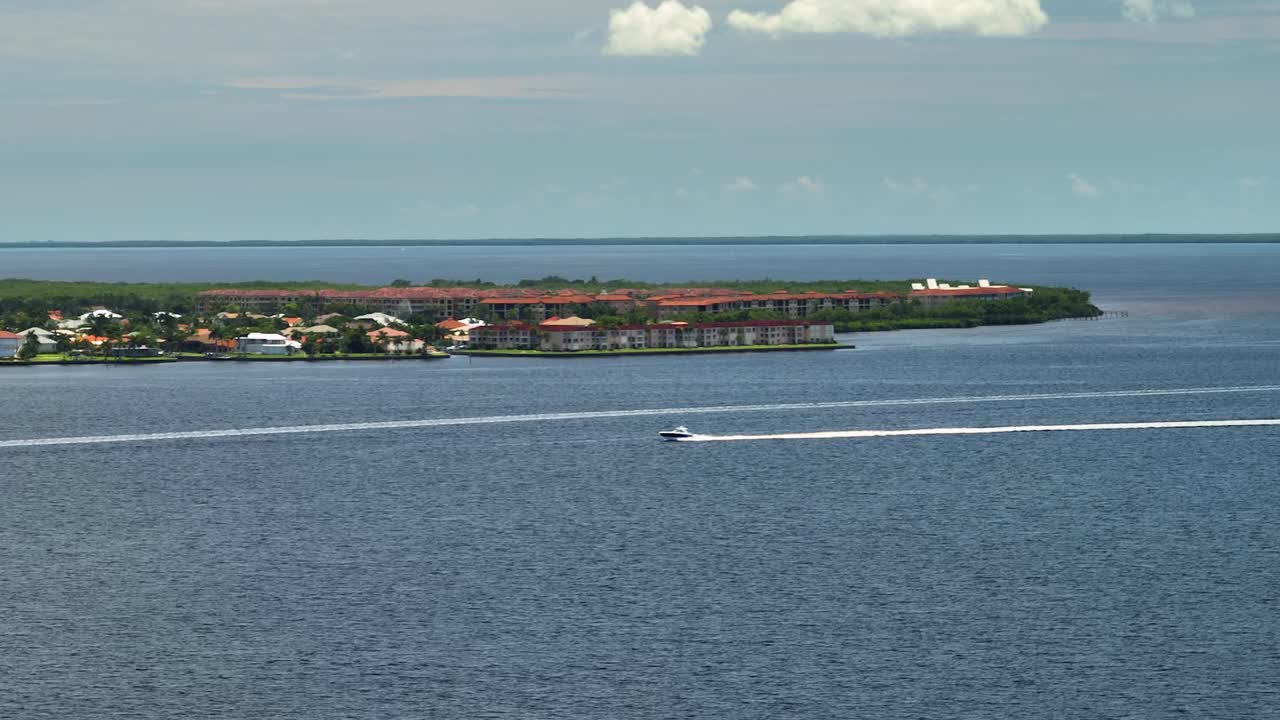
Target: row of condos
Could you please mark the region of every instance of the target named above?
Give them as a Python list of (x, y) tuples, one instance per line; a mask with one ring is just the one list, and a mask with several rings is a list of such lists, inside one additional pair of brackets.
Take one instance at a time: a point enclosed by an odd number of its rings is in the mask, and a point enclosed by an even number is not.
[(661, 296), (650, 298), (659, 318), (665, 319), (693, 312), (709, 314), (754, 310), (774, 312), (793, 318), (802, 318), (824, 310), (843, 310), (851, 312), (859, 312), (882, 308), (902, 301), (902, 296), (889, 292), (862, 293), (850, 291), (841, 293), (790, 293), (780, 292), (761, 295), (746, 293), (709, 297), (671, 297)]
[(437, 320), (482, 315), (502, 320), (541, 321), (549, 317), (569, 315), (586, 304), (606, 305), (619, 314), (638, 308), (660, 319), (668, 319), (690, 313), (718, 314), (728, 312), (757, 310), (776, 312), (791, 318), (803, 318), (823, 310), (836, 309), (857, 312), (881, 308), (902, 301), (902, 296), (891, 293), (778, 293), (762, 294), (706, 289), (693, 294), (688, 290), (664, 294), (647, 294), (635, 291), (592, 294), (566, 290), (551, 294), (531, 290), (411, 287), (407, 288), (388, 287), (370, 291), (219, 289), (202, 292), (197, 297), (197, 308), (205, 313), (235, 306), (244, 311), (276, 311), (289, 304), (319, 309), (334, 305), (351, 305), (368, 312), (382, 312), (400, 317), (422, 314)]
[(475, 328), (471, 332), (471, 349), (488, 349), (538, 350), (552, 352), (567, 352), (591, 350), (722, 347), (768, 345), (797, 345), (835, 342), (834, 326), (830, 323), (795, 320), (775, 320), (688, 324), (684, 323), (664, 323), (607, 327), (568, 325), (549, 325), (533, 326), (522, 323), (501, 324)]

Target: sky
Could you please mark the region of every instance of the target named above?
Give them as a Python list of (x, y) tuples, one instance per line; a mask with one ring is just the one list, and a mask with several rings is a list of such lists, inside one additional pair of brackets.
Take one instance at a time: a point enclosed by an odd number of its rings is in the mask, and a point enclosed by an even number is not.
[(0, 0), (0, 241), (559, 237), (853, 234), (1227, 233), (1280, 231), (1280, 0), (462, 0)]

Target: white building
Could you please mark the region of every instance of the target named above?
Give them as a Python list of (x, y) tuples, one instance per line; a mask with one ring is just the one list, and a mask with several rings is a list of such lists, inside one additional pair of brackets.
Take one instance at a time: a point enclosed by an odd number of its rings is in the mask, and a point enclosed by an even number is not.
[(250, 333), (245, 336), (236, 339), (237, 352), (246, 354), (285, 355), (291, 354), (294, 350), (300, 348), (300, 344), (289, 340), (283, 335), (271, 333)]
[(16, 334), (23, 338), (23, 343), (28, 335), (35, 335), (40, 343), (38, 352), (42, 354), (55, 353), (57, 349), (58, 336), (52, 332), (39, 327), (33, 327)]
[(385, 327), (394, 324), (403, 324), (403, 321), (394, 316), (380, 312), (374, 312), (359, 316), (353, 319), (359, 321), (371, 321)]
[(105, 308), (97, 308), (97, 309), (79, 316), (79, 320), (86, 322), (96, 317), (103, 317), (114, 320), (123, 319), (122, 315), (113, 312)]

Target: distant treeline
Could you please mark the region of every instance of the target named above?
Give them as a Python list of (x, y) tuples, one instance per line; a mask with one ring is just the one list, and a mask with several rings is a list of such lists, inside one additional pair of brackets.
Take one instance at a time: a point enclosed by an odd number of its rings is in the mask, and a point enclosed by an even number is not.
[[(930, 307), (911, 300), (881, 308), (856, 312), (839, 309), (822, 310), (808, 315), (806, 319), (831, 321), (838, 333), (936, 328), (970, 328), (987, 325), (1033, 324), (1069, 318), (1086, 318), (1099, 316), (1103, 312), (1091, 303), (1090, 292), (1075, 289), (1046, 287), (1037, 287), (1031, 296), (995, 301), (954, 301)], [(766, 311), (743, 311), (713, 315), (693, 313), (677, 318), (692, 322), (724, 320), (781, 319), (782, 315)]]
[(367, 289), (363, 286), (318, 281), (290, 282), (256, 281), (233, 283), (119, 283), (33, 280), (25, 279), (0, 279), (0, 314), (21, 311), (34, 315), (54, 310), (72, 312), (98, 305), (110, 307), (118, 311), (157, 312), (161, 310), (186, 313), (193, 309), (196, 294), (204, 290), (220, 288), (274, 289), (314, 288), (319, 289)]
[(511, 284), (500, 284), (478, 279), (435, 278), (425, 283), (416, 283), (403, 279), (390, 279), (383, 285), (342, 284), (318, 280), (302, 281), (194, 282), (168, 283), (118, 283), (83, 281), (54, 281), (23, 279), (0, 279), (0, 308), (11, 307), (13, 303), (31, 305), (33, 309), (73, 309), (85, 305), (117, 305), (124, 309), (167, 310), (190, 308), (197, 293), (219, 288), (260, 289), (313, 289), (370, 290), (390, 286), (399, 287), (426, 286), (440, 288), (448, 287), (532, 289), (550, 291), (569, 289), (591, 292), (623, 288), (646, 290), (661, 288), (719, 288), (760, 293), (779, 291), (800, 292), (884, 291), (900, 293), (909, 292), (911, 282), (920, 282), (924, 279), (894, 280), (832, 280), (796, 281), (767, 278), (748, 280), (707, 280), (656, 283), (624, 278), (600, 279), (594, 276), (586, 279), (571, 279), (553, 275), (535, 279), (525, 279)]
[(1253, 234), (1121, 234), (1097, 235), (883, 235), (748, 236), (680, 237), (548, 238), (431, 239), (339, 238), (283, 241), (279, 240), (195, 241), (187, 240), (125, 241), (35, 241), (0, 243), (0, 249), (65, 248), (165, 248), (318, 247), (562, 246), (785, 245), (974, 245), (997, 244), (1206, 244), (1229, 243), (1280, 243), (1280, 233)]

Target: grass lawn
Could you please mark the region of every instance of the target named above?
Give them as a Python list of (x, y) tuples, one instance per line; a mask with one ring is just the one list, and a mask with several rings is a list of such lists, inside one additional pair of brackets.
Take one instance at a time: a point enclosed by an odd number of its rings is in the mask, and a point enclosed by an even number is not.
[(304, 354), (282, 355), (231, 354), (223, 358), (210, 358), (198, 353), (181, 353), (177, 356), (184, 360), (207, 361), (282, 362), (319, 362), (348, 360), (363, 361), (400, 361), (427, 360), (448, 358), (449, 354), (440, 352), (424, 355), (392, 355), (380, 353), (329, 354), (310, 356)]
[(168, 363), (174, 362), (176, 358), (172, 356), (134, 358), (123, 358), (92, 356), (69, 357), (58, 353), (40, 354), (28, 361), (12, 360), (8, 359), (0, 361), (0, 365), (61, 365), (122, 364), (145, 364)]

